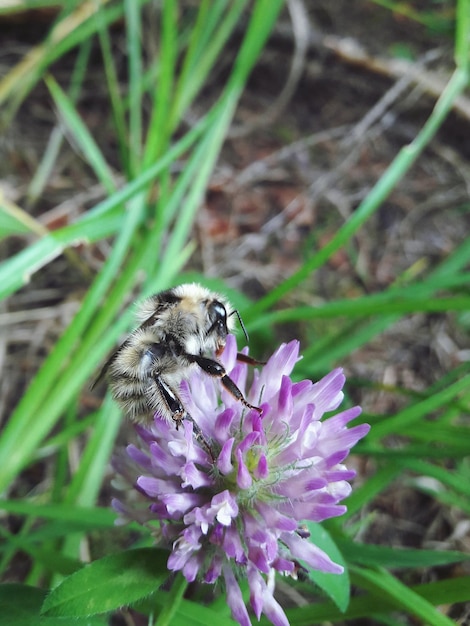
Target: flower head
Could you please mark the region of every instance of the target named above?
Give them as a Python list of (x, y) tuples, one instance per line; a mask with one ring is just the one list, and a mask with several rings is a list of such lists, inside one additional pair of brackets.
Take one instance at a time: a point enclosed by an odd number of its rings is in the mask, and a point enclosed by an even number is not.
[[(273, 595), (275, 573), (295, 575), (300, 561), (308, 567), (330, 573), (341, 573), (342, 569), (308, 539), (301, 525), (304, 520), (320, 521), (343, 514), (347, 508), (339, 503), (352, 491), (349, 482), (355, 475), (342, 464), (352, 446), (368, 432), (370, 426), (363, 424), (347, 429), (346, 425), (360, 414), (360, 407), (354, 407), (321, 421), (324, 413), (336, 410), (343, 399), (342, 389), (345, 379), (340, 369), (336, 369), (316, 383), (306, 380), (294, 384), (289, 377), (298, 358), (299, 344), (294, 341), (281, 346), (261, 369), (254, 372), (254, 379), (245, 396), (249, 402), (262, 408), (263, 414), (247, 409), (204, 372), (196, 371), (181, 390), (185, 406), (208, 443), (203, 445), (193, 436), (193, 423), (187, 419), (180, 431), (157, 415), (151, 427), (136, 426), (142, 446), (128, 446), (127, 453), (139, 475), (134, 485), (150, 502), (146, 520), (159, 520), (164, 539), (172, 548), (168, 562), (168, 569), (182, 572), (188, 581), (198, 579), (211, 584), (223, 576), (233, 617), (243, 626), (251, 624), (238, 582), (243, 577), (249, 582), (251, 606), (257, 618), (263, 613), (276, 625), (288, 624), (285, 614)], [(245, 393), (248, 365), (237, 361), (236, 339), (230, 335), (221, 359), (232, 380)], [(117, 501), (115, 505), (120, 512), (132, 516), (132, 510)]]

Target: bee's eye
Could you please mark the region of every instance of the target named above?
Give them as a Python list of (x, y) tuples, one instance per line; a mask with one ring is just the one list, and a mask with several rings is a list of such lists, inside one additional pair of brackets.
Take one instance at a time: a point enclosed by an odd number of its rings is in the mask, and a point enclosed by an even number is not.
[(208, 316), (211, 323), (210, 327), (206, 333), (209, 334), (215, 331), (218, 334), (222, 336), (226, 336), (227, 332), (227, 315), (225, 307), (220, 301), (214, 300), (209, 304), (208, 309)]
[(221, 321), (226, 321), (227, 317), (226, 310), (224, 306), (220, 301), (214, 300), (209, 307), (209, 316), (212, 322)]

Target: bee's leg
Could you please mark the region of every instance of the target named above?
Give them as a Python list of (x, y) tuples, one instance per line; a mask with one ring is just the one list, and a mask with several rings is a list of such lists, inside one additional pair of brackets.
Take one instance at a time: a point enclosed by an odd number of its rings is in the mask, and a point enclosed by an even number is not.
[(177, 430), (187, 414), (179, 398), (173, 389), (159, 376), (155, 376), (154, 379), (163, 400), (166, 405), (173, 420), (175, 421)]
[(261, 415), (262, 409), (251, 404), (246, 400), (242, 393), (226, 372), (222, 364), (215, 360), (197, 355), (184, 355), (190, 360), (198, 364), (204, 372), (209, 375), (220, 379), (223, 385), (231, 394), (235, 398), (244, 404), (247, 408), (257, 410)]
[(265, 361), (261, 361), (254, 358), (248, 355), (241, 353), (237, 353), (237, 361), (245, 363), (252, 366), (259, 365), (265, 365), (266, 363)]
[(196, 440), (206, 451), (209, 455), (212, 461), (215, 462), (216, 456), (210, 444), (204, 435), (202, 431), (195, 421), (189, 416), (188, 417), (192, 421), (193, 427), (193, 435)]
[(184, 408), (176, 392), (160, 377), (156, 375), (155, 380), (161, 394), (176, 424), (176, 428), (178, 431), (183, 419), (189, 419), (193, 425), (193, 434), (197, 441), (204, 447), (213, 460), (214, 456), (211, 448), (200, 428), (188, 412)]

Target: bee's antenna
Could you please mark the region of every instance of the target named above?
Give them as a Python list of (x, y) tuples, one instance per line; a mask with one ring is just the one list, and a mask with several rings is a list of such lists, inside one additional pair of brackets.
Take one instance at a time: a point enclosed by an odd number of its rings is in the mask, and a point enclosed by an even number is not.
[(233, 310), (229, 315), (229, 317), (235, 314), (237, 317), (239, 321), (241, 327), (246, 339), (247, 343), (249, 342), (249, 337), (242, 319), (240, 314), (238, 310)]

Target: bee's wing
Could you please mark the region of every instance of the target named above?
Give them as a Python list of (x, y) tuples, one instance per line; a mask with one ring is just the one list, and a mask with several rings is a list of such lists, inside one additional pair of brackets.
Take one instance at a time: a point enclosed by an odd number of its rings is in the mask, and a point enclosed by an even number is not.
[[(91, 388), (92, 390), (105, 375), (108, 369), (122, 349), (124, 349), (129, 342), (129, 339), (128, 339), (122, 343), (120, 347), (115, 350), (107, 360), (96, 377), (92, 380)], [(149, 325), (155, 318), (155, 311), (143, 322), (135, 332)]]
[(114, 351), (104, 364), (99, 372), (93, 380), (89, 389), (93, 390), (96, 385), (103, 379), (108, 369), (124, 346), (126, 345), (127, 341), (126, 341), (116, 350)]

